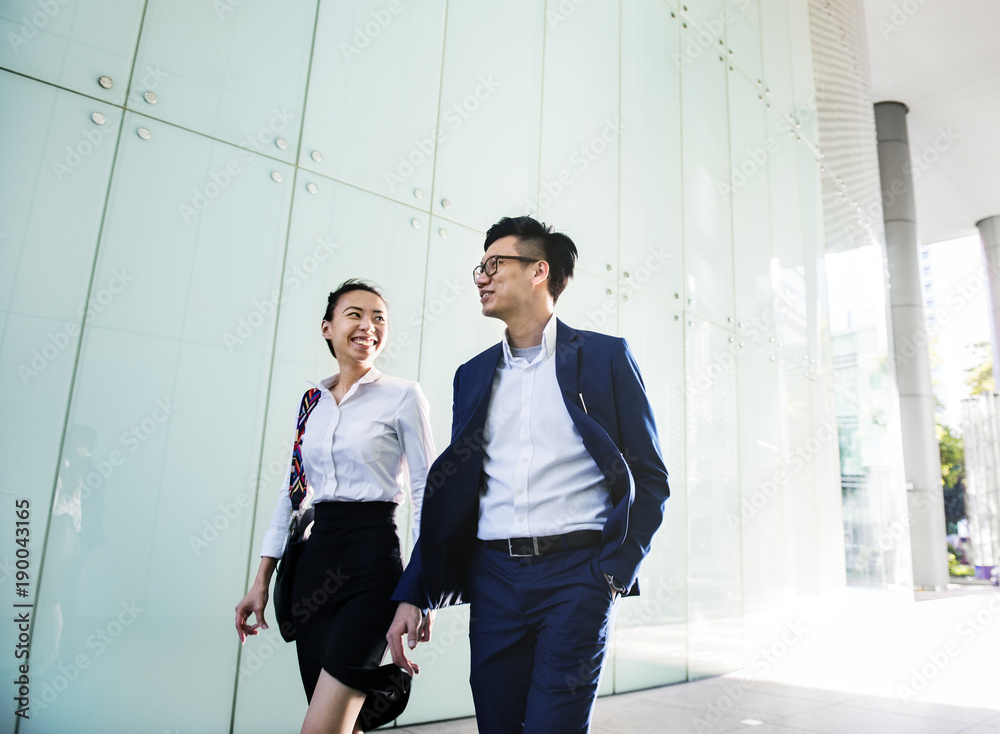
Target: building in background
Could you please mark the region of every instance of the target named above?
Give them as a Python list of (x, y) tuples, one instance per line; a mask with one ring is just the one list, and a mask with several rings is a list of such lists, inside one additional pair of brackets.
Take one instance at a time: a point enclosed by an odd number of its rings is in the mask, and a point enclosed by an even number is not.
[[(285, 475), (298, 399), (304, 387), (335, 369), (317, 330), (329, 291), (347, 277), (366, 277), (386, 288), (392, 314), (391, 339), (379, 368), (422, 382), (440, 444), (448, 436), (453, 367), (499, 338), (498, 325), (480, 317), (470, 273), (481, 256), (484, 230), (502, 215), (531, 213), (573, 236), (581, 251), (577, 277), (560, 300), (558, 314), (572, 325), (626, 336), (640, 363), (657, 418), (674, 496), (640, 577), (642, 597), (622, 601), (602, 694), (630, 691), (739, 669), (759, 650), (760, 632), (789, 599), (836, 592), (851, 583), (904, 592), (912, 588), (898, 396), (891, 364), (881, 203), (862, 4), (782, 0), (567, 2), (440, 0), (290, 0), (281, 4), (188, 0), (102, 0), (45, 4), (15, 0), (0, 8), (0, 155), (6, 172), (0, 187), (0, 449), (7, 511), (24, 499), (31, 507), (32, 713), (19, 732), (164, 730), (271, 732), (301, 719), (304, 706), (293, 652), (273, 631), (238, 646), (231, 622)], [(467, 607), (441, 612), (432, 642), (416, 651), (423, 669), (402, 724), (469, 715)], [(13, 723), (15, 703), (2, 697), (0, 719)], [(16, 603), (14, 583), (6, 577), (0, 601)], [(11, 657), (0, 664), (5, 681), (16, 678)]]
[(963, 416), (962, 424), (965, 447), (966, 485), (965, 497), (969, 539), (971, 547), (970, 561), (975, 568), (976, 578), (989, 579), (991, 570), (1000, 564), (1000, 417), (998, 413), (1000, 394), (993, 392), (978, 395), (962, 400)]

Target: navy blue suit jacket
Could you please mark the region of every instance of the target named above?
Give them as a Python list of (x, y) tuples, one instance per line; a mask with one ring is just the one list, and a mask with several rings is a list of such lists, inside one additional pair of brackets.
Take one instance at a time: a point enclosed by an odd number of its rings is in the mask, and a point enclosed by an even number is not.
[[(654, 419), (639, 370), (625, 339), (592, 332), (575, 330), (558, 320), (555, 356), (557, 380), (567, 409), (590, 455), (604, 474), (613, 507), (602, 532), (599, 567), (628, 588), (629, 595), (639, 592), (635, 582), (639, 565), (650, 549), (651, 538), (661, 523), (665, 502), (669, 495), (668, 475), (662, 458)], [(498, 343), (459, 367), (454, 378), (452, 441), (430, 468), (425, 489), (419, 539), (392, 599), (425, 608), (437, 608), (467, 601), (469, 562), (476, 548), (480, 492), (483, 485), (483, 436), (495, 372), (502, 357), (502, 345)]]

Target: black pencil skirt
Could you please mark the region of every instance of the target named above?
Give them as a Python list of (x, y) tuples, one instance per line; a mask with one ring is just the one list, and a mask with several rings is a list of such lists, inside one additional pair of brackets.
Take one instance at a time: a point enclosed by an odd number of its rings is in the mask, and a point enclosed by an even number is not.
[(385, 685), (378, 669), (387, 645), (386, 634), (394, 616), (397, 604), (390, 599), (402, 573), (400, 545), (395, 520), (396, 504), (392, 502), (333, 502), (315, 504), (315, 524), (297, 565), (292, 590), (292, 612), (296, 633), (296, 646), (300, 672), (307, 699), (311, 700), (322, 669), (347, 686), (370, 693)]

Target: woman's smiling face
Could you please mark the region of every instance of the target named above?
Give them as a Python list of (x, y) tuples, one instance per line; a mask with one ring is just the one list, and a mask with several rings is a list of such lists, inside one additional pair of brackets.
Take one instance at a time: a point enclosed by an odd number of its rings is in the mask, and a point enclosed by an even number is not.
[(322, 321), (322, 334), (331, 344), (338, 362), (348, 359), (370, 367), (383, 348), (388, 334), (387, 309), (385, 302), (377, 295), (364, 290), (355, 290), (342, 294), (335, 306), (332, 319)]

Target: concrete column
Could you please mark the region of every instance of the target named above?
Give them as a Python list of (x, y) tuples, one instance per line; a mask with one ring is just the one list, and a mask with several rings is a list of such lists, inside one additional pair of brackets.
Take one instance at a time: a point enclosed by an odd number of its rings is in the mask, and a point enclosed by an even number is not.
[(900, 102), (882, 102), (875, 105), (876, 134), (884, 212), (887, 256), (890, 285), (890, 306), (895, 368), (899, 393), (914, 585), (923, 588), (944, 588), (948, 582), (946, 535), (939, 448), (935, 432), (935, 401), (932, 390), (928, 344), (920, 275), (920, 261), (906, 119), (908, 108)]
[(998, 354), (1000, 350), (1000, 216), (992, 216), (976, 223), (981, 239), (985, 264), (987, 269), (991, 311), (991, 341), (993, 360), (993, 372), (995, 385), (1000, 389), (1000, 380), (998, 376), (1000, 372), (1000, 358)]

